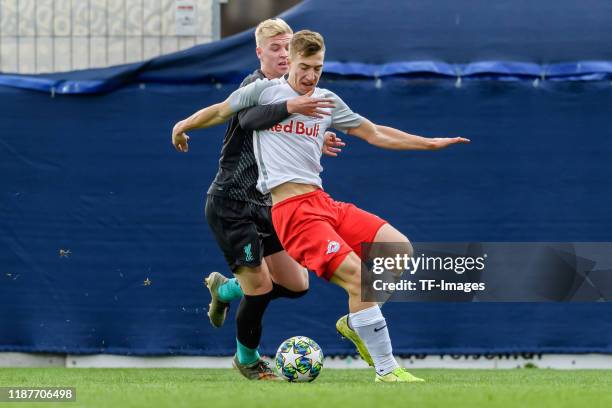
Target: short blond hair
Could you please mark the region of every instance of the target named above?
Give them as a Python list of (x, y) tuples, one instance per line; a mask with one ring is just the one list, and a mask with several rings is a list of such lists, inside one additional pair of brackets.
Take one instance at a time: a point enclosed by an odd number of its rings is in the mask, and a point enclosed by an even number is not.
[(325, 45), (324, 40), (321, 34), (308, 30), (301, 30), (294, 34), (289, 46), (289, 52), (290, 58), (295, 58), (298, 54), (304, 57), (309, 57), (316, 54), (321, 51), (325, 52)]
[(255, 31), (256, 44), (259, 48), (262, 46), (265, 40), (282, 34), (293, 34), (293, 31), (289, 25), (283, 20), (279, 18), (274, 18), (272, 19), (268, 19), (260, 23), (257, 27)]

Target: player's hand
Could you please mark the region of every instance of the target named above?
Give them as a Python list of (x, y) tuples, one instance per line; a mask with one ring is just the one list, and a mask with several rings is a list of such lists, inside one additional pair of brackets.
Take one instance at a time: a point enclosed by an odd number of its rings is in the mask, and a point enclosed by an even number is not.
[(187, 134), (181, 131), (178, 123), (174, 126), (172, 136), (172, 143), (177, 151), (185, 153), (188, 152), (189, 147), (188, 142), (190, 138)]
[(470, 143), (469, 139), (461, 137), (456, 137), (454, 138), (433, 138), (431, 146), (432, 150), (437, 150), (442, 149), (455, 144), (465, 144)]
[(326, 132), (324, 136), (324, 143), (322, 149), (322, 153), (327, 156), (333, 157), (337, 157), (340, 152), (342, 151), (342, 147), (346, 145), (341, 138), (337, 136), (334, 132)]
[(287, 101), (287, 109), (289, 114), (297, 113), (314, 118), (323, 118), (325, 114), (328, 117), (331, 113), (322, 109), (329, 108), (334, 108), (335, 106), (333, 99), (327, 98), (312, 98), (312, 95), (315, 89), (313, 89), (306, 94), (294, 98)]

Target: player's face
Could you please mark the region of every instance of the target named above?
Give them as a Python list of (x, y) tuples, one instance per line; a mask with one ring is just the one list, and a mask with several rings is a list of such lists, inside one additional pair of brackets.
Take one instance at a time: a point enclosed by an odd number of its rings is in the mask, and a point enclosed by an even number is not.
[(291, 34), (282, 34), (277, 36), (265, 39), (261, 47), (257, 47), (256, 50), (257, 55), (260, 61), (261, 69), (269, 79), (279, 78), (287, 73), (289, 69), (288, 60), (288, 49), (292, 36)]
[(292, 60), (290, 65), (289, 80), (291, 84), (298, 93), (303, 94), (307, 93), (311, 90), (316, 87), (321, 76), (324, 62), (324, 51), (321, 51), (311, 56), (306, 57), (299, 55), (293, 60)]

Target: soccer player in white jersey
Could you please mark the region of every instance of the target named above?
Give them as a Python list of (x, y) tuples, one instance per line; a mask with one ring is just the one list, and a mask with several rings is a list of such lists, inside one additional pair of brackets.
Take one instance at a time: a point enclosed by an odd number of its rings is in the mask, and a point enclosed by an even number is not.
[[(254, 152), (252, 133), (256, 130), (267, 129), (286, 119), (293, 113), (318, 117), (318, 108), (333, 107), (329, 102), (303, 95), (273, 104), (255, 106), (241, 111), (230, 119), (224, 138), (217, 174), (208, 191), (205, 208), (205, 215), (213, 236), (222, 251), (228, 266), (235, 277), (231, 280), (217, 272), (212, 272), (205, 281), (211, 295), (208, 313), (211, 324), (215, 327), (221, 327), (224, 323), (230, 303), (240, 299), (236, 314), (236, 351), (232, 365), (245, 377), (252, 380), (275, 381), (281, 380), (260, 356), (258, 350), (263, 328), (262, 320), (269, 303), (273, 300), (281, 297), (295, 299), (306, 294), (309, 285), (308, 272), (287, 254), (280, 243), (273, 226), (271, 213), (272, 201), (269, 193), (257, 191), (258, 167)], [(241, 82), (243, 87), (259, 79), (269, 79), (280, 78), (288, 72), (288, 48), (293, 32), (289, 25), (280, 18), (262, 21), (255, 30), (256, 52), (261, 66)], [(330, 131), (324, 146), (324, 154), (336, 156), (343, 142)], [(350, 330), (346, 330), (358, 347), (362, 347), (360, 341)]]
[(290, 256), (319, 276), (340, 286), (348, 293), (350, 314), (340, 319), (339, 324), (350, 326), (363, 341), (373, 361), (376, 382), (423, 382), (400, 367), (393, 356), (387, 325), (377, 302), (361, 302), (361, 244), (368, 242), (385, 242), (404, 243), (407, 254), (411, 255), (412, 248), (407, 238), (384, 220), (353, 205), (335, 201), (322, 190), (320, 158), (324, 132), (329, 128), (335, 128), (362, 139), (378, 147), (397, 150), (435, 150), (459, 143), (469, 143), (467, 138), (426, 138), (409, 134), (393, 128), (375, 124), (355, 113), (333, 92), (316, 87), (322, 72), (325, 51), (324, 40), (320, 34), (305, 30), (294, 34), (290, 44), (290, 69), (287, 79), (257, 81), (236, 91), (225, 101), (202, 109), (174, 126), (172, 140), (176, 150), (187, 152), (189, 138), (186, 132), (223, 123), (235, 113), (250, 106), (270, 104), (300, 95), (312, 94), (315, 98), (333, 98), (335, 107), (324, 118), (311, 118), (294, 114), (269, 130), (254, 132), (254, 149), (259, 168), (258, 189), (262, 192), (271, 192), (273, 202), (272, 215), (274, 227), (283, 246)]

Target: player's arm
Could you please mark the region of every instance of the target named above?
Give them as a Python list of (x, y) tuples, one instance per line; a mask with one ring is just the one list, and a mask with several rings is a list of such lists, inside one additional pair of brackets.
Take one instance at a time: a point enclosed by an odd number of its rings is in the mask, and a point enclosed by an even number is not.
[(391, 127), (377, 125), (355, 113), (336, 95), (332, 93), (330, 94), (335, 101), (336, 107), (332, 111), (332, 116), (331, 127), (344, 131), (348, 134), (358, 137), (373, 145), (383, 148), (398, 150), (435, 150), (443, 148), (456, 143), (469, 143), (469, 140), (461, 137), (451, 138), (427, 138), (410, 134)]
[(288, 100), (284, 102), (269, 105), (257, 106), (243, 110), (238, 113), (238, 117), (241, 127), (246, 130), (264, 130), (270, 128), (286, 119), (292, 114), (300, 114), (315, 118), (323, 118), (324, 115), (330, 115), (329, 108), (335, 108), (332, 98), (314, 98), (310, 95), (314, 92), (314, 88), (311, 92)]
[[(287, 118), (290, 114), (288, 111), (286, 102), (281, 102), (275, 104), (255, 106), (240, 111), (237, 115), (239, 122), (241, 128), (248, 131), (263, 130), (268, 129)], [(249, 76), (243, 82), (241, 87), (247, 86), (251, 83), (256, 82), (254, 76)]]
[(463, 143), (470, 143), (469, 139), (460, 137), (450, 138), (428, 138), (410, 134), (394, 128), (385, 126), (377, 125), (362, 117), (361, 123), (356, 127), (347, 129), (347, 133), (360, 138), (375, 146), (388, 149), (397, 150), (436, 150), (444, 148), (454, 144)]
[[(333, 107), (330, 99), (307, 98), (311, 100), (302, 99), (306, 96), (300, 96), (284, 102), (275, 104), (257, 106), (242, 110), (237, 114), (241, 128), (248, 131), (264, 130), (270, 128), (286, 119), (293, 113), (300, 113), (307, 116), (318, 117), (323, 117), (319, 115), (330, 115), (329, 111), (319, 111), (320, 108)], [(337, 157), (345, 145), (341, 138), (332, 132), (326, 132), (324, 136), (324, 143), (322, 149), (322, 153), (327, 156), (333, 157)]]
[(238, 114), (238, 118), (241, 128), (248, 131), (261, 130), (268, 129), (281, 122), (291, 115), (288, 111), (286, 102), (257, 106), (242, 110)]
[(207, 107), (198, 111), (187, 118), (176, 123), (173, 129), (172, 136), (172, 143), (179, 152), (188, 152), (188, 143), (189, 137), (186, 133), (192, 130), (206, 128), (220, 124), (225, 122), (235, 113), (232, 108), (228, 100)]
[(228, 99), (224, 101), (207, 107), (200, 110), (183, 120), (178, 122), (175, 126), (175, 131), (182, 133), (196, 129), (208, 128), (225, 122), (235, 113), (232, 109)]
[(234, 114), (246, 108), (257, 105), (259, 96), (264, 89), (275, 84), (273, 81), (259, 80), (239, 89), (235, 91), (224, 101), (207, 107), (198, 111), (189, 117), (176, 123), (173, 129), (172, 136), (172, 143), (178, 151), (184, 152), (188, 152), (188, 143), (189, 137), (186, 132), (196, 129), (202, 129), (217, 125), (225, 122)]

